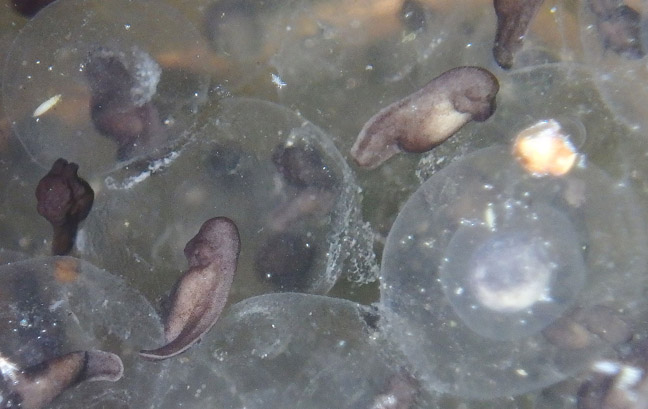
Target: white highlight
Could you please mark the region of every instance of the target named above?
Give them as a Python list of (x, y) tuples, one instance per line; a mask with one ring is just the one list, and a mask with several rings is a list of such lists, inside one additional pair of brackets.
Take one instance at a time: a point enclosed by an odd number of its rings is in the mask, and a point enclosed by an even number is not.
[(40, 104), (34, 111), (32, 115), (35, 118), (41, 116), (47, 112), (60, 102), (61, 98), (62, 98), (62, 94), (57, 94)]

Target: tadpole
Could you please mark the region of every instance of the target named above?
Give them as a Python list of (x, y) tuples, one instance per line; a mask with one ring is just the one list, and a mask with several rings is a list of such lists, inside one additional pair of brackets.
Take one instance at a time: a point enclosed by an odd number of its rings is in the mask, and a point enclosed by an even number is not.
[(643, 50), (640, 37), (641, 23), (641, 15), (635, 10), (619, 1), (601, 0), (589, 0), (590, 7), (596, 16), (598, 31), (604, 46), (625, 58), (630, 59), (641, 59), (645, 54)]
[(494, 57), (499, 66), (505, 69), (509, 69), (512, 67), (515, 54), (522, 46), (531, 21), (542, 4), (544, 0), (494, 0), (494, 6), (497, 18), (497, 28), (493, 52)]
[(67, 255), (72, 249), (80, 222), (88, 216), (94, 200), (94, 192), (88, 183), (77, 175), (78, 167), (77, 163), (69, 163), (64, 159), (60, 158), (54, 162), (50, 171), (40, 181), (36, 189), (37, 209), (38, 213), (50, 222), (53, 228), (52, 255)]
[(92, 122), (99, 133), (117, 142), (117, 160), (125, 160), (161, 146), (164, 132), (158, 111), (151, 101), (161, 74), (160, 68), (148, 54), (136, 48), (129, 54), (117, 52), (104, 47), (98, 47), (89, 52), (84, 68), (91, 92), (90, 109)]
[(338, 181), (332, 170), (324, 163), (321, 153), (312, 146), (279, 144), (275, 148), (272, 155), (272, 160), (277, 170), (288, 183), (299, 188), (314, 188), (331, 189), (336, 186)]
[(118, 381), (123, 376), (123, 365), (119, 356), (111, 353), (97, 350), (72, 352), (21, 370), (1, 356), (0, 360), (2, 364), (0, 394), (4, 398), (0, 406), (6, 408), (39, 409), (47, 405), (65, 390), (85, 381)]
[(163, 360), (182, 353), (195, 343), (211, 329), (218, 319), (225, 305), (237, 266), (240, 249), (240, 238), (238, 230), (234, 222), (226, 217), (216, 217), (206, 221), (195, 236), (187, 243), (184, 252), (189, 268), (176, 283), (171, 295), (170, 311), (165, 321), (165, 345), (157, 349), (139, 351), (142, 357), (152, 360)]
[(374, 168), (399, 152), (424, 152), (429, 150), (443, 142), (471, 120), (481, 122), (487, 120), (494, 112), (496, 108), (495, 98), (499, 88), (499, 84), (495, 76), (487, 70), (479, 67), (465, 66), (452, 69), (436, 77), (421, 89), (381, 110), (364, 125), (351, 149), (351, 155), (360, 166)]

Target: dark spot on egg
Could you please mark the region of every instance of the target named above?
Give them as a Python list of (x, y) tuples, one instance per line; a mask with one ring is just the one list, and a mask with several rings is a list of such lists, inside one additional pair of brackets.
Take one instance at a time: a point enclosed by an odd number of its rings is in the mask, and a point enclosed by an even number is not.
[(262, 280), (269, 282), (281, 291), (298, 291), (303, 287), (311, 269), (315, 254), (315, 246), (300, 235), (287, 232), (281, 232), (268, 237), (264, 244), (258, 249), (255, 259), (255, 271)]

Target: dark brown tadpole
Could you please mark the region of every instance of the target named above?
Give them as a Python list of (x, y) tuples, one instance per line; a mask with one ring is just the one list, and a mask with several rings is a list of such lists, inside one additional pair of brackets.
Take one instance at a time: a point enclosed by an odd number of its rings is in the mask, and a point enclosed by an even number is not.
[(46, 6), (55, 1), (56, 0), (12, 0), (10, 3), (15, 10), (22, 15), (26, 17), (32, 17), (38, 13), (42, 9)]
[(92, 350), (72, 352), (49, 360), (37, 365), (21, 370), (4, 358), (0, 357), (0, 363), (2, 367), (0, 374), (1, 385), (0, 390), (4, 399), (0, 404), (0, 408), (40, 409), (47, 405), (65, 390), (85, 381), (106, 381), (115, 382), (123, 376), (123, 365), (119, 356), (108, 352)]
[(240, 249), (240, 236), (235, 223), (226, 217), (217, 217), (208, 220), (203, 224), (196, 236), (187, 243), (184, 252), (190, 268), (176, 282), (171, 298), (171, 307), (165, 323), (165, 336), (167, 344), (157, 349), (139, 351), (142, 357), (153, 360), (160, 360), (172, 357), (185, 351), (211, 329), (219, 317), (225, 305), (237, 266)]
[(542, 4), (544, 0), (494, 0), (494, 6), (497, 18), (497, 28), (493, 52), (494, 57), (499, 66), (505, 69), (509, 69), (512, 67), (515, 54), (522, 46), (531, 21)]
[(427, 151), (446, 140), (471, 120), (481, 122), (486, 120), (494, 113), (496, 106), (495, 98), (499, 88), (499, 84), (495, 76), (487, 70), (479, 67), (464, 66), (452, 69), (435, 78), (418, 91), (382, 109), (365, 124), (351, 149), (351, 155), (360, 166), (374, 168), (401, 151), (418, 153)]
[(65, 255), (70, 252), (74, 244), (79, 224), (89, 215), (94, 199), (94, 192), (88, 183), (77, 175), (78, 167), (77, 163), (69, 163), (63, 159), (56, 160), (48, 174), (41, 179), (36, 189), (37, 209), (38, 213), (45, 218), (52, 224), (54, 232), (52, 243), (52, 255)]
[(118, 147), (117, 159), (126, 160), (161, 146), (163, 142), (164, 130), (158, 112), (150, 99), (155, 95), (161, 72), (156, 62), (147, 53), (135, 48), (128, 54), (114, 51), (104, 47), (91, 50), (83, 67), (89, 84), (91, 94), (90, 107), (91, 119), (96, 129), (103, 135), (115, 141)]
[(590, 0), (590, 6), (596, 15), (599, 34), (605, 48), (610, 49), (625, 58), (630, 59), (641, 59), (645, 54), (643, 50), (640, 37), (641, 23), (641, 15), (635, 10), (627, 6), (622, 4), (615, 7), (609, 2), (597, 0)]

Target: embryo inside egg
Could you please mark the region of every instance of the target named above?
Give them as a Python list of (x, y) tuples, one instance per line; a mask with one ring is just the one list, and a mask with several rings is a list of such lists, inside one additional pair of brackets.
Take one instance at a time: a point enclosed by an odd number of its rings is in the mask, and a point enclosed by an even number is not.
[[(412, 195), (400, 212), (387, 238), (381, 271), (381, 309), (384, 329), (397, 343), (428, 388), (468, 398), (481, 399), (527, 392), (559, 381), (581, 369), (614, 342), (594, 335), (577, 322), (579, 311), (596, 311), (602, 308), (639, 314), (646, 308), (639, 293), (643, 287), (642, 262), (646, 235), (634, 228), (644, 224), (630, 191), (612, 182), (608, 175), (590, 163), (574, 167), (567, 175), (540, 177), (526, 170), (516, 159), (508, 146), (492, 146), (467, 155), (437, 172)], [(564, 341), (573, 335), (572, 328), (581, 329), (585, 340), (579, 345)], [(626, 244), (620, 247), (610, 245), (621, 240)]]
[(439, 273), (444, 292), (455, 310), (467, 326), (478, 334), (489, 338), (508, 340), (524, 337), (545, 327), (558, 318), (563, 311), (570, 305), (582, 287), (585, 276), (585, 267), (578, 235), (571, 226), (571, 222), (559, 212), (547, 206), (539, 206), (503, 204), (506, 208), (496, 216), (495, 204), (491, 202), (486, 205), (486, 226), (473, 222), (460, 227), (449, 242)]

